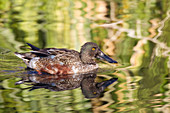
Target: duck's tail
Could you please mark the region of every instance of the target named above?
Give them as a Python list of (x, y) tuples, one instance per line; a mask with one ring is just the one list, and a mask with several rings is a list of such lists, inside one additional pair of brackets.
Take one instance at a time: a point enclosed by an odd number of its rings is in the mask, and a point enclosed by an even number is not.
[(33, 57), (34, 56), (30, 53), (21, 53), (15, 52), (15, 55), (23, 60), (28, 67), (30, 61)]

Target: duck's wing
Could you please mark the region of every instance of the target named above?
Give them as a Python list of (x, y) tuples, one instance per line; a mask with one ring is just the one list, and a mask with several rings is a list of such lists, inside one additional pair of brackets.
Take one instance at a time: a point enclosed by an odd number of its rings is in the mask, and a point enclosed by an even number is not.
[(59, 49), (55, 48), (49, 48), (41, 49), (29, 43), (26, 44), (28, 45), (32, 48), (29, 49), (33, 50), (30, 52), (40, 57), (44, 57), (54, 54), (54, 53), (57, 54), (55, 51)]
[(74, 63), (81, 62), (79, 55), (79, 52), (78, 52), (74, 50), (63, 49), (51, 48), (40, 49), (30, 44), (27, 44), (32, 48), (30, 48), (32, 51), (24, 53), (21, 53), (15, 52), (15, 55), (23, 60), (27, 66), (27, 67), (31, 68), (33, 67), (30, 67), (30, 61), (32, 61), (32, 59), (37, 59), (38, 56), (38, 59), (42, 59), (40, 58), (47, 59), (43, 61), (46, 62), (52, 61), (56, 64), (58, 64), (58, 63), (62, 65), (67, 64), (67, 65), (69, 64), (73, 65)]
[(33, 45), (29, 43), (25, 43), (30, 46), (32, 50), (37, 51), (41, 50), (39, 49), (41, 48), (36, 47)]
[(34, 51), (29, 52), (36, 55), (39, 57), (45, 57), (49, 55), (50, 55), (45, 49), (41, 49), (29, 43), (26, 44), (28, 45), (32, 48), (29, 48)]
[(31, 50), (34, 50), (30, 52), (38, 56), (39, 57), (46, 57), (52, 55), (54, 55), (58, 57), (63, 56), (61, 57), (66, 56), (76, 56), (74, 55), (79, 56), (79, 52), (75, 51), (76, 50), (71, 50), (63, 48), (60, 49), (56, 48), (49, 48), (39, 49), (39, 48), (34, 46), (31, 44), (27, 43), (31, 48)]

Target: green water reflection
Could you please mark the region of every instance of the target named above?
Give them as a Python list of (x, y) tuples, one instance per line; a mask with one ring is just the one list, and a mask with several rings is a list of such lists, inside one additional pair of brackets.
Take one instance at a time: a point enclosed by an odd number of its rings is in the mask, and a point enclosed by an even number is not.
[[(97, 113), (104, 112), (113, 113), (111, 112), (120, 113), (126, 112), (133, 113), (157, 113), (161, 112), (166, 113), (170, 113), (170, 39), (170, 4), (169, 0), (145, 0), (141, 1), (133, 0), (97, 0), (93, 1), (87, 0), (40, 0), (0, 0), (0, 82), (0, 112), (5, 113), (24, 113), (41, 112), (39, 113), (72, 112)], [(25, 72), (25, 64), (13, 54), (15, 51), (22, 52), (28, 51), (26, 48), (26, 42), (31, 43), (40, 48), (51, 47), (56, 47), (74, 49), (79, 51), (82, 45), (87, 41), (91, 41), (98, 44), (104, 52), (119, 62), (118, 66), (114, 67), (109, 64), (109, 67), (113, 67), (114, 71), (113, 70), (107, 73), (99, 73), (97, 76), (96, 81), (108, 80), (113, 77), (117, 77), (118, 81), (106, 88), (104, 93), (100, 97), (92, 99), (86, 99), (83, 95), (80, 88), (57, 92), (51, 91), (47, 89), (38, 89), (31, 91), (27, 88), (31, 86), (27, 84), (15, 85), (15, 82), (20, 80), (21, 73)], [(104, 63), (99, 63), (102, 68)]]

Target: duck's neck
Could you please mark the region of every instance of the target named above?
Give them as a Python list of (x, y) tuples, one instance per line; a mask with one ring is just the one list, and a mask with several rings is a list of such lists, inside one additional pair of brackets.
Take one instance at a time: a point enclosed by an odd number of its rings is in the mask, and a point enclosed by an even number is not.
[(80, 53), (80, 57), (81, 61), (85, 64), (96, 64), (95, 59), (96, 58), (91, 57), (88, 53), (84, 52), (81, 51)]

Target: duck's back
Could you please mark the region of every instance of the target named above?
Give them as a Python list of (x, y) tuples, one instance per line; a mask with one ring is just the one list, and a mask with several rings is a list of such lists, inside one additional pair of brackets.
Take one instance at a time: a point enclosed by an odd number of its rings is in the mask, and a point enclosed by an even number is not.
[(46, 57), (43, 57), (51, 60), (53, 60), (54, 63), (58, 63), (59, 62), (64, 65), (75, 64), (73, 63), (81, 62), (80, 56), (79, 52), (78, 52), (74, 50), (63, 49), (51, 48), (45, 48), (47, 49), (42, 49), (39, 51), (35, 53), (41, 53), (46, 55)]
[(28, 67), (34, 69), (46, 72), (52, 74), (64, 74), (75, 73), (72, 71), (72, 67), (74, 66), (81, 65), (82, 61), (81, 63), (79, 52), (78, 52), (74, 50), (61, 49), (51, 48), (45, 48), (47, 49), (42, 49), (38, 51), (34, 51), (31, 53), (36, 55), (36, 57), (32, 58), (28, 64)]

